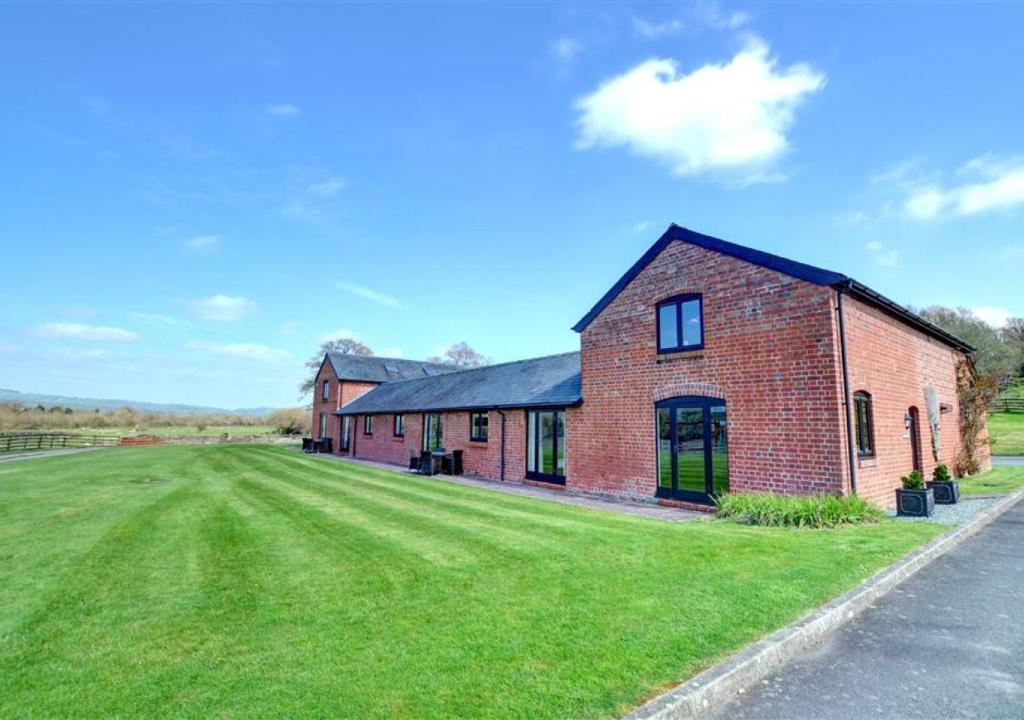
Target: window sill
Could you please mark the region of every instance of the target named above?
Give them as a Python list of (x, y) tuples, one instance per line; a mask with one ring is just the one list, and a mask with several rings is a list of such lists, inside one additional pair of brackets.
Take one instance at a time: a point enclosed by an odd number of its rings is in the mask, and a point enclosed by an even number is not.
[(869, 469), (877, 467), (879, 462), (877, 457), (873, 456), (869, 457), (858, 458), (858, 467), (864, 469)]
[(486, 440), (488, 439), (480, 439), (470, 438), (470, 443), (474, 443), (478, 446), (486, 445), (488, 441)]
[(394, 436), (391, 438), (393, 441), (397, 441), (404, 442), (404, 435), (397, 435), (399, 436)]
[(704, 348), (699, 349), (674, 351), (672, 352), (663, 352), (657, 353), (656, 360), (659, 363), (687, 359), (699, 359), (704, 357)]

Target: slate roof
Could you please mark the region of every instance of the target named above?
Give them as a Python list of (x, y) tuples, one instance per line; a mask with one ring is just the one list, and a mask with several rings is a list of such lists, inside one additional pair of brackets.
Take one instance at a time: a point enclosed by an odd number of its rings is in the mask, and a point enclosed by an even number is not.
[(358, 355), (329, 352), (325, 358), (331, 362), (337, 377), (342, 380), (373, 382), (383, 383), (429, 377), (458, 370), (455, 366), (403, 359), (371, 356), (367, 357)]
[(927, 334), (965, 352), (970, 352), (975, 349), (969, 344), (926, 320), (912, 311), (844, 274), (810, 265), (699, 233), (672, 223), (658, 240), (604, 295), (572, 329), (581, 333), (618, 295), (629, 283), (673, 241), (679, 241), (708, 249), (818, 285), (833, 287), (876, 307)]
[(451, 372), (439, 376), (382, 384), (349, 403), (335, 414), (342, 415), (456, 410), (489, 409), (577, 405), (582, 401), (580, 379), (580, 352), (562, 354)]

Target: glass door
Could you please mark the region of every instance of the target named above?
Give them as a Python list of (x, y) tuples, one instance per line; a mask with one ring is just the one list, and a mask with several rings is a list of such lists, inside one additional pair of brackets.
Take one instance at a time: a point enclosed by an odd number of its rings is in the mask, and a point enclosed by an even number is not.
[(656, 496), (711, 503), (713, 496), (729, 491), (728, 460), (727, 417), (724, 401), (705, 397), (682, 397), (659, 402), (656, 407), (657, 466), (658, 474)]
[(565, 484), (565, 412), (560, 410), (527, 411), (527, 454), (526, 473), (527, 478), (560, 484)]

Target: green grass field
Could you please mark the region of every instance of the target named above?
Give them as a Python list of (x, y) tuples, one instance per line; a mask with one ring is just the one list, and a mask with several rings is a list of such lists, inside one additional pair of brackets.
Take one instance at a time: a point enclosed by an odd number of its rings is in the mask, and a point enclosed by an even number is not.
[(989, 471), (970, 478), (964, 478), (959, 481), (962, 495), (997, 494), (1013, 492), (1024, 485), (1024, 468), (1018, 467), (997, 467)]
[(154, 426), (137, 430), (131, 427), (111, 427), (56, 429), (22, 431), (16, 430), (8, 430), (4, 432), (32, 432), (63, 433), (114, 436), (120, 437), (144, 434), (162, 436), (215, 436), (225, 434), (241, 436), (273, 435), (277, 430), (272, 426), (266, 425), (245, 426), (240, 424), (233, 426), (208, 426), (201, 429), (194, 426)]
[(988, 416), (988, 424), (989, 434), (992, 441), (992, 455), (1024, 455), (1024, 412), (1011, 412), (1009, 413), (993, 413)]
[(754, 528), (719, 520), (669, 523), (521, 497), (307, 456), (284, 448), (251, 445), (118, 449), (0, 464), (0, 717), (281, 716), (416, 717), (606, 717), (617, 715), (851, 587), (943, 529), (932, 524), (888, 522), (826, 531)]

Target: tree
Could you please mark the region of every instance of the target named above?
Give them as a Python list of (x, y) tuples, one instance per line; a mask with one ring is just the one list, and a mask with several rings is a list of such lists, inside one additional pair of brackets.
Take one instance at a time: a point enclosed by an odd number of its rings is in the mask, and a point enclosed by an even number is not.
[(923, 309), (920, 313), (922, 317), (976, 348), (973, 356), (978, 375), (992, 377), (1000, 387), (1004, 387), (1009, 383), (1019, 366), (1019, 359), (1015, 362), (1014, 352), (999, 331), (976, 316), (971, 310), (962, 307), (957, 309), (935, 306)]
[(305, 367), (310, 371), (310, 375), (300, 384), (299, 389), (300, 393), (299, 400), (306, 400), (314, 390), (317, 374), (326, 353), (331, 352), (342, 354), (351, 354), (361, 356), (373, 356), (374, 352), (367, 346), (355, 340), (348, 338), (340, 338), (321, 343), (317, 352), (305, 363)]
[(452, 345), (444, 351), (443, 357), (434, 356), (427, 359), (428, 362), (453, 365), (460, 368), (476, 368), (488, 365), (490, 364), (490, 359), (477, 352), (465, 342), (459, 342)]
[(1016, 372), (1018, 376), (1024, 376), (1024, 318), (1020, 317), (1008, 318), (1006, 325), (1002, 328), (1001, 333), (1003, 339), (1010, 347), (1013, 353), (1016, 364)]

